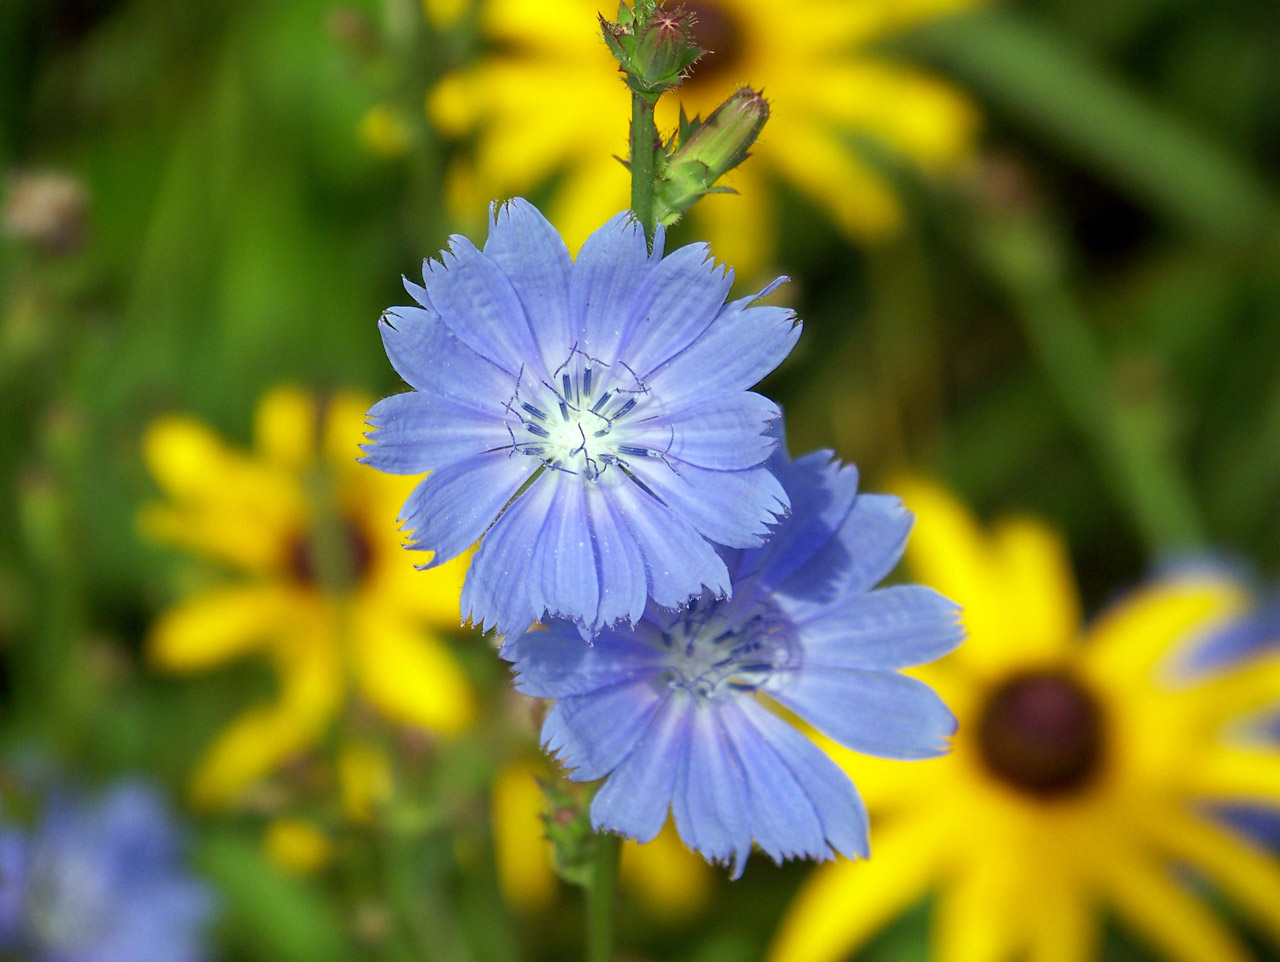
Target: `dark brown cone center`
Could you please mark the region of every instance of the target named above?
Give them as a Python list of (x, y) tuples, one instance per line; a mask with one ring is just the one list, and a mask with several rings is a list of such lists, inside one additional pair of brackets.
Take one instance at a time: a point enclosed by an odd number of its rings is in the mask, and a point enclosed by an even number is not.
[[(745, 37), (739, 22), (720, 5), (709, 0), (695, 0), (682, 5), (694, 15), (692, 35), (695, 44), (707, 52), (694, 64), (689, 84), (697, 87), (718, 86), (725, 81), (735, 81), (747, 79), (733, 76), (738, 70), (745, 44)], [(727, 96), (730, 91), (724, 91), (722, 96)]]
[(1016, 789), (1043, 798), (1053, 798), (1071, 794), (1087, 786), (1099, 771), (1105, 750), (1103, 711), (1094, 696), (1070, 675), (1046, 671), (1022, 673), (1004, 681), (991, 693), (976, 727), (981, 756), (989, 771)]
[[(366, 537), (357, 524), (345, 518), (340, 528), (342, 544), (337, 548), (346, 553), (338, 559), (344, 562), (345, 581), (352, 586), (359, 584), (367, 574), (372, 562), (372, 550)], [(324, 587), (324, 571), (320, 558), (321, 547), (314, 542), (314, 532), (303, 532), (291, 543), (288, 556), (289, 572), (295, 580), (305, 585), (318, 588)]]

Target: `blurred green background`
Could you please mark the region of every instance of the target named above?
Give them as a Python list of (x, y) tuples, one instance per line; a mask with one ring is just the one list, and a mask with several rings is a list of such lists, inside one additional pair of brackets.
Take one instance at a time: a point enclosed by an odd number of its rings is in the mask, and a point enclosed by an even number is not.
[[(185, 411), (243, 447), (258, 398), (283, 381), (321, 392), (351, 387), (379, 397), (399, 390), (374, 325), (383, 307), (406, 300), (399, 284), (459, 226), (445, 197), (445, 168), (468, 145), (429, 124), (422, 99), (438, 79), (486, 52), (475, 9), (442, 26), (411, 0), (253, 3), (242, 0), (6, 0), (0, 7), (0, 160), (5, 224), (0, 250), (0, 733), (3, 751), (37, 751), (92, 777), (142, 769), (180, 791), (195, 758), (237, 706), (271, 685), (259, 667), (243, 665), (195, 680), (160, 677), (146, 668), (141, 649), (148, 625), (178, 594), (180, 555), (138, 537), (137, 511), (158, 494), (140, 456), (144, 427), (160, 415)], [(1065, 533), (1090, 611), (1162, 561), (1209, 552), (1266, 581), (1280, 564), (1280, 17), (1271, 0), (1026, 0), (962, 13), (877, 40), (879, 52), (946, 76), (977, 103), (983, 124), (975, 157), (942, 177), (926, 177), (871, 137), (846, 144), (895, 185), (907, 212), (904, 229), (871, 243), (854, 243), (832, 226), (812, 199), (778, 184), (775, 268), (794, 279), (780, 300), (796, 307), (807, 328), (796, 353), (763, 387), (785, 407), (792, 451), (828, 446), (859, 465), (871, 488), (904, 468), (941, 477), (984, 515), (1015, 510), (1040, 515)], [(200, 817), (196, 861), (226, 895), (219, 950), (229, 959), (298, 962), (379, 957), (466, 960), (573, 957), (577, 914), (518, 915), (501, 910), (483, 808), (493, 769), (531, 729), (512, 736), (504, 669), (477, 638), (454, 646), (489, 706), (478, 731), (435, 752), (427, 782), (431, 828), (415, 836), (411, 885), (431, 900), (424, 924), (441, 935), (423, 950), (362, 943), (351, 914), (383, 894), (353, 897), (330, 878), (288, 876), (266, 862), (255, 813)], [(806, 868), (791, 866), (715, 884), (716, 912), (669, 926), (626, 920), (623, 940), (643, 957), (723, 962), (756, 958)], [(891, 927), (867, 958), (923, 958), (920, 911)], [(391, 108), (403, 126), (390, 150), (368, 134), (369, 112)], [(1115, 944), (1113, 958), (1140, 958), (1137, 949)], [(618, 122), (616, 152), (625, 153), (625, 119)]]

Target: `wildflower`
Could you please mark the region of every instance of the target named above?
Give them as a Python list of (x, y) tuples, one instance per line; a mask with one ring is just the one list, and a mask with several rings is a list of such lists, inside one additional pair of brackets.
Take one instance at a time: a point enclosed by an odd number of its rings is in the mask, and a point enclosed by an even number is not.
[(764, 462), (775, 444), (764, 429), (781, 414), (772, 402), (746, 390), (783, 360), (800, 334), (792, 312), (777, 307), (749, 307), (758, 295), (725, 304), (733, 273), (716, 268), (705, 245), (690, 245), (663, 257), (661, 232), (650, 255), (640, 226), (627, 213), (614, 217), (590, 237), (574, 263), (549, 222), (520, 199), (495, 207), (484, 251), (457, 236), (440, 263), (426, 262), (424, 288), (405, 282), (420, 307), (392, 308), (381, 319), (387, 356), (414, 390), (385, 399), (371, 409), (367, 462), (386, 472), (431, 474), (417, 486), (399, 514), (417, 549), (436, 552), (428, 566), (453, 558), (483, 536), (462, 592), (462, 611), (477, 623), (509, 633), (549, 614), (576, 621), (586, 635), (622, 619), (639, 620), (649, 596), (660, 605), (677, 606), (704, 588), (717, 595), (729, 592), (728, 571), (710, 542), (741, 548), (759, 545), (789, 502)]
[(147, 646), (152, 663), (165, 670), (200, 671), (254, 651), (268, 656), (280, 680), (276, 702), (251, 708), (219, 736), (193, 776), (192, 793), (199, 804), (227, 804), (278, 764), (321, 740), (350, 690), (390, 720), (447, 735), (470, 724), (475, 700), (466, 678), (435, 629), (454, 625), (465, 557), (424, 577), (414, 571), (384, 520), (412, 486), (406, 480), (382, 476), (355, 463), (366, 399), (342, 394), (324, 404), (296, 389), (277, 389), (261, 400), (256, 417), (256, 451), (251, 455), (231, 449), (202, 424), (184, 417), (165, 417), (147, 430), (144, 447), (150, 469), (169, 500), (147, 508), (140, 521), (151, 537), (181, 546), (234, 570), (234, 583), (204, 590), (163, 614), (151, 628)]
[(604, 631), (589, 648), (564, 623), (551, 623), (549, 630), (506, 642), (502, 656), (513, 662), (518, 691), (558, 700), (543, 723), (543, 742), (579, 780), (607, 778), (592, 801), (594, 826), (646, 841), (656, 836), (671, 809), (681, 840), (713, 862), (731, 863), (737, 877), (754, 841), (773, 859), (867, 855), (866, 813), (851, 782), (810, 740), (767, 709), (758, 696), (768, 697), (853, 750), (898, 759), (928, 758), (945, 752), (954, 718), (932, 690), (897, 670), (934, 659), (957, 645), (962, 635), (953, 605), (930, 589), (908, 585), (870, 589), (895, 566), (912, 521), (894, 497), (858, 494), (856, 471), (819, 452), (792, 462), (779, 455), (773, 463), (796, 508), (763, 549), (723, 553), (735, 580), (732, 600), (705, 595), (675, 612), (651, 605), (635, 629)]
[[(775, 107), (766, 136), (753, 149), (753, 159), (728, 181), (742, 196), (705, 198), (692, 212), (699, 235), (746, 276), (754, 277), (773, 256), (776, 209), (768, 181), (781, 180), (809, 196), (853, 239), (869, 239), (894, 231), (902, 220), (903, 207), (887, 182), (847, 147), (851, 137), (870, 137), (930, 173), (954, 169), (969, 155), (977, 123), (975, 107), (948, 83), (873, 51), (874, 45), (895, 31), (975, 4), (975, 0), (923, 4), (802, 0), (781, 7), (770, 0), (699, 0), (682, 4), (694, 14), (693, 42), (709, 51), (694, 66), (690, 78), (658, 104), (658, 125), (665, 133), (677, 128), (679, 107), (705, 117), (741, 82), (762, 87)], [(474, 155), (460, 156), (449, 175), (449, 195), (458, 215), (478, 208), (485, 198), (524, 192), (562, 174), (549, 211), (573, 248), (606, 212), (626, 205), (628, 177), (614, 158), (626, 137), (630, 101), (596, 25), (596, 0), (570, 0), (552, 5), (536, 0), (490, 0), (481, 7), (480, 24), (490, 50), (476, 63), (449, 75), (427, 95), (427, 108), (432, 121), (449, 135), (476, 135)]]
[(1247, 798), (1274, 808), (1280, 805), (1280, 750), (1232, 739), (1224, 729), (1232, 719), (1280, 697), (1280, 662), (1271, 659), (1198, 679), (1168, 672), (1164, 659), (1172, 647), (1238, 608), (1243, 594), (1231, 581), (1184, 574), (1152, 582), (1116, 602), (1081, 637), (1076, 596), (1063, 546), (1055, 535), (1034, 520), (1009, 521), (984, 534), (958, 503), (930, 485), (900, 486), (920, 520), (906, 559), (911, 573), (961, 601), (970, 635), (965, 647), (919, 675), (936, 686), (959, 715), (959, 733), (949, 758), (891, 769), (828, 747), (862, 787), (877, 828), (877, 856), (862, 866), (824, 866), (814, 873), (790, 909), (767, 958), (772, 962), (832, 962), (845, 958), (885, 921), (932, 889), (938, 891), (932, 933), (936, 957), (1075, 962), (1098, 957), (1099, 919), (1104, 908), (1168, 957), (1189, 962), (1232, 962), (1252, 957), (1185, 884), (1184, 865), (1218, 886), (1275, 936), (1280, 936), (1280, 868), (1264, 853), (1214, 821), (1208, 807), (1221, 800)]
[(196, 962), (208, 956), (202, 941), (214, 907), (211, 890), (183, 869), (181, 831), (156, 790), (141, 783), (123, 783), (99, 799), (63, 798), (52, 800), (31, 832), (9, 827), (0, 830), (0, 952), (35, 962), (95, 962), (112, 959), (145, 959), (149, 962)]

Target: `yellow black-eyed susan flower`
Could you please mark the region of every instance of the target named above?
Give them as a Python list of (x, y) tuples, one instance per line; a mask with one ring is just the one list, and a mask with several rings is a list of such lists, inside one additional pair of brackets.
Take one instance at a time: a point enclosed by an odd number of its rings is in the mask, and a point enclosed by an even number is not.
[(1171, 666), (1171, 648), (1240, 608), (1242, 589), (1224, 580), (1186, 575), (1153, 582), (1118, 600), (1083, 632), (1064, 548), (1056, 535), (1032, 520), (1009, 521), (986, 534), (951, 496), (926, 484), (908, 483), (897, 488), (920, 519), (906, 556), (912, 574), (962, 603), (970, 638), (956, 653), (920, 672), (951, 704), (961, 722), (952, 755), (911, 765), (892, 765), (827, 746), (857, 779), (872, 813), (876, 842), (870, 862), (842, 862), (817, 869), (785, 917), (768, 962), (832, 962), (845, 957), (887, 920), (930, 890), (938, 893), (933, 919), (933, 957), (944, 962), (1080, 962), (1098, 957), (1099, 920), (1104, 910), (1167, 957), (1188, 962), (1234, 962), (1252, 957), (1199, 896), (1182, 869), (1188, 866), (1246, 911), (1259, 928), (1280, 940), (1280, 868), (1270, 855), (1214, 821), (1210, 806), (1231, 800), (1280, 810), (1280, 747), (1248, 738), (1234, 723), (1280, 699), (1280, 661), (1274, 654), (1204, 676), (1182, 675)]
[(382, 475), (356, 462), (368, 398), (339, 394), (324, 402), (297, 389), (282, 388), (265, 395), (257, 410), (253, 453), (232, 449), (206, 426), (188, 417), (169, 416), (150, 425), (144, 439), (145, 460), (166, 498), (144, 509), (140, 521), (145, 533), (224, 566), (232, 575), (227, 582), (186, 599), (156, 620), (147, 643), (152, 664), (167, 671), (200, 671), (251, 653), (268, 657), (279, 679), (276, 699), (248, 710), (221, 733), (193, 773), (192, 800), (205, 805), (227, 804), (286, 759), (318, 742), (349, 698), (357, 698), (390, 720), (441, 734), (455, 733), (471, 723), (475, 700), (468, 681), (437, 631), (459, 626), (459, 597), (467, 555), (427, 572), (416, 572), (389, 523), (415, 480)]

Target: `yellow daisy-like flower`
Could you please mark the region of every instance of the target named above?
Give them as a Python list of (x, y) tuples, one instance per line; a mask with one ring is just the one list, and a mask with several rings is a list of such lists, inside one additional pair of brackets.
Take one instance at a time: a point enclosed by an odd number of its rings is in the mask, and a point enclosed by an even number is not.
[(192, 777), (192, 800), (203, 805), (227, 804), (289, 757), (312, 746), (322, 737), (348, 697), (358, 697), (390, 720), (441, 734), (454, 733), (471, 723), (475, 705), (469, 682), (435, 629), (458, 628), (460, 591), (468, 559), (463, 557), (425, 573), (414, 570), (391, 524), (414, 481), (373, 471), (356, 461), (369, 399), (341, 394), (324, 401), (287, 387), (268, 394), (256, 409), (254, 453), (233, 450), (203, 424), (187, 417), (169, 416), (149, 426), (144, 439), (144, 459), (168, 500), (146, 507), (140, 520), (146, 534), (231, 568), (236, 581), (198, 594), (161, 615), (150, 632), (147, 651), (154, 666), (171, 671), (199, 671), (253, 652), (269, 657), (280, 680), (275, 701), (248, 710), (217, 738)]
[[(903, 210), (892, 190), (845, 142), (851, 134), (873, 137), (930, 172), (954, 167), (970, 153), (977, 114), (967, 99), (943, 81), (869, 51), (870, 45), (896, 30), (976, 4), (977, 0), (800, 0), (780, 6), (772, 0), (699, 0), (683, 4), (696, 13), (695, 40), (711, 52), (695, 65), (691, 78), (657, 106), (660, 131), (676, 128), (679, 103), (705, 117), (742, 82), (762, 88), (773, 105), (771, 118), (748, 163), (729, 177), (740, 197), (710, 196), (694, 207), (699, 233), (710, 241), (714, 251), (747, 275), (756, 273), (772, 255), (774, 212), (766, 177), (780, 177), (815, 199), (851, 237), (866, 238), (894, 230)], [(489, 198), (527, 191), (558, 172), (564, 177), (549, 214), (573, 250), (601, 220), (628, 205), (628, 174), (613, 156), (625, 152), (631, 101), (599, 32), (596, 0), (487, 0), (481, 11), (481, 28), (496, 49), (476, 64), (445, 78), (427, 97), (428, 114), (441, 129), (452, 134), (478, 133), (474, 159), (460, 162), (451, 173), (450, 194), (461, 216), (479, 216)]]
[(1239, 610), (1246, 600), (1236, 586), (1207, 578), (1168, 579), (1141, 588), (1115, 604), (1081, 635), (1077, 597), (1063, 546), (1055, 535), (1032, 520), (1009, 521), (984, 534), (958, 502), (932, 486), (911, 482), (897, 488), (919, 519), (906, 554), (913, 575), (962, 603), (970, 637), (953, 655), (922, 671), (961, 721), (951, 756), (910, 765), (883, 763), (826, 746), (854, 777), (873, 814), (872, 860), (836, 863), (817, 869), (790, 908), (768, 957), (769, 962), (836, 962), (926, 891), (938, 891), (932, 934), (934, 957), (944, 962), (1079, 962), (1097, 957), (1099, 917), (1104, 908), (1166, 956), (1186, 962), (1234, 962), (1252, 957), (1192, 891), (1178, 868), (1189, 866), (1242, 906), (1263, 929), (1280, 940), (1280, 866), (1268, 855), (1212, 820), (1209, 806), (1228, 800), (1280, 808), (1280, 749), (1227, 731), (1231, 722), (1280, 699), (1280, 661), (1274, 656), (1204, 678), (1182, 679), (1170, 668), (1170, 647)]

